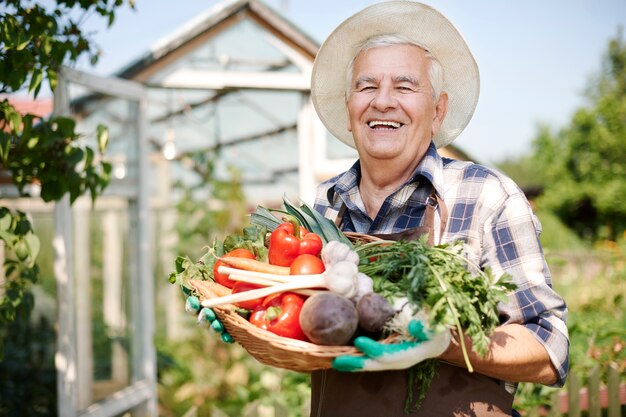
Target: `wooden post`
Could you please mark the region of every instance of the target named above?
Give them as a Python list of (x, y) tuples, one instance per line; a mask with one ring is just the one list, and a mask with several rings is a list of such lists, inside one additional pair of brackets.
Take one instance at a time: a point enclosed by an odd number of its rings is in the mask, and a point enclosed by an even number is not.
[(601, 417), (600, 394), (600, 367), (596, 365), (589, 373), (588, 390), (587, 389), (588, 397), (588, 417)]
[(87, 407), (93, 402), (94, 372), (93, 329), (91, 278), (90, 270), (92, 263), (90, 236), (90, 211), (86, 209), (80, 209), (74, 208), (72, 216), (74, 220), (73, 236), (74, 248), (74, 260), (73, 264), (75, 289), (75, 325), (76, 337), (74, 342), (76, 351), (76, 394), (77, 408), (81, 410)]
[(581, 417), (580, 396), (580, 391), (581, 385), (580, 378), (574, 374), (570, 374), (568, 377), (568, 417)]
[[(124, 297), (125, 293), (123, 283), (123, 238), (120, 224), (122, 220), (119, 212), (109, 208), (102, 215), (102, 227), (101, 232), (103, 237), (102, 254), (103, 302), (103, 313), (105, 325), (117, 335), (126, 334), (127, 328), (126, 310)], [(111, 380), (115, 386), (128, 386), (128, 354), (119, 337), (111, 339)]]
[(616, 363), (610, 363), (607, 374), (608, 384), (608, 417), (620, 417), (621, 413), (620, 409), (621, 407), (620, 403), (619, 382), (620, 384), (619, 371)]

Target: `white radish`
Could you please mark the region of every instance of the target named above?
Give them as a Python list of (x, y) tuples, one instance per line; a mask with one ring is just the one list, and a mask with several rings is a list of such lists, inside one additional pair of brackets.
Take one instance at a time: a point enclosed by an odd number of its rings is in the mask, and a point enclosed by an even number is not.
[[(287, 281), (275, 281), (271, 279), (259, 278), (251, 277), (247, 275), (240, 275), (238, 269), (236, 273), (229, 273), (229, 279), (233, 281), (240, 281), (248, 283), (255, 284), (263, 286), (271, 286), (278, 285)], [(318, 290), (308, 289), (302, 289), (300, 290), (294, 290), (293, 292), (301, 295), (310, 296), (317, 293), (322, 291)], [(223, 274), (227, 274), (227, 272), (222, 271), (220, 266), (219, 272)]]
[[(324, 288), (350, 298), (356, 294), (357, 278), (358, 268), (353, 264), (349, 262), (339, 262), (321, 274), (309, 275), (301, 275), (285, 276), (289, 281), (267, 287), (210, 299), (203, 300), (201, 303), (204, 308), (211, 308), (226, 304), (230, 304), (265, 297), (275, 293), (305, 289), (318, 288)], [(250, 271), (236, 270), (235, 277), (253, 278), (247, 282), (253, 282), (255, 276), (266, 281), (268, 277), (255, 272)], [(258, 281), (259, 285), (266, 285)], [(274, 278), (278, 276), (272, 275)]]
[[(256, 283), (260, 285), (272, 285), (279, 283), (289, 282), (293, 280), (294, 275), (291, 276), (287, 275), (279, 275), (259, 272), (240, 269), (221, 265), (218, 269), (218, 273), (229, 275), (229, 279), (243, 281), (251, 283)], [(234, 275), (242, 278), (240, 279), (236, 279), (232, 277)], [(248, 280), (243, 279), (243, 277), (248, 277)]]

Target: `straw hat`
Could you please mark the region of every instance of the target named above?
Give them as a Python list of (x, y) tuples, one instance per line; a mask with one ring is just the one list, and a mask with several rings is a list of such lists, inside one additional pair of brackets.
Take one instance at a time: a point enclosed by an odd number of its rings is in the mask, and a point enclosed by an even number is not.
[(443, 91), (447, 92), (449, 101), (447, 114), (441, 127), (434, 139), (435, 145), (439, 148), (451, 143), (462, 131), (469, 122), (474, 112), (478, 99), (480, 87), (478, 66), (468, 46), (459, 32), (450, 21), (439, 12), (429, 6), (413, 1), (385, 1), (368, 7), (348, 18), (333, 31), (319, 49), (312, 72), (311, 91), (313, 104), (320, 118), (330, 133), (351, 147), (355, 147), (352, 135), (347, 129), (347, 114), (345, 106), (346, 70), (359, 45), (367, 39), (375, 35), (390, 34), (394, 33), (403, 35), (428, 49), (440, 61), (444, 74)]

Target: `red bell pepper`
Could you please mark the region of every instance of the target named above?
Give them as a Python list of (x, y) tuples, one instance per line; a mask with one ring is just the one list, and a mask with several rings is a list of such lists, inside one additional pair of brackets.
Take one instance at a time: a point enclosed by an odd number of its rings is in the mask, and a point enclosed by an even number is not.
[[(263, 288), (263, 286), (257, 285), (251, 283), (240, 281), (236, 281), (232, 289), (232, 294), (243, 292), (256, 289)], [(251, 310), (262, 304), (264, 298), (256, 298), (258, 299), (249, 300), (235, 303), (236, 306), (244, 309)]]
[(292, 222), (284, 222), (277, 227), (272, 233), (270, 237), (268, 256), (270, 264), (284, 266), (290, 266), (293, 261), (298, 255), (305, 254), (310, 254), (316, 256), (320, 254), (322, 247), (322, 239), (316, 234), (308, 231), (304, 228), (295, 226)]
[(300, 326), (299, 320), (300, 312), (304, 303), (304, 298), (298, 294), (286, 292), (284, 293), (273, 294), (265, 298), (262, 304), (254, 309), (251, 314), (249, 320), (253, 325), (269, 331), (280, 336), (301, 340), (307, 340)]

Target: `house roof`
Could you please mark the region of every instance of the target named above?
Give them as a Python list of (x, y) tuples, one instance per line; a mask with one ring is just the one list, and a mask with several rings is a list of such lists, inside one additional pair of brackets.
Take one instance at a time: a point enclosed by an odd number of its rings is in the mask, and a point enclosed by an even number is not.
[(44, 118), (50, 115), (53, 109), (53, 102), (52, 98), (47, 98), (33, 99), (29, 97), (25, 97), (16, 95), (12, 95), (7, 97), (10, 104), (21, 114), (32, 114), (36, 116)]
[(210, 8), (204, 13), (199, 15), (172, 33), (155, 43), (150, 50), (114, 74), (118, 77), (130, 79), (141, 78), (141, 73), (150, 67), (166, 58), (187, 45), (203, 37), (234, 17), (247, 14), (270, 31), (280, 36), (295, 47), (311, 57), (312, 62), (319, 48), (319, 43), (277, 12), (259, 0), (225, 0)]

